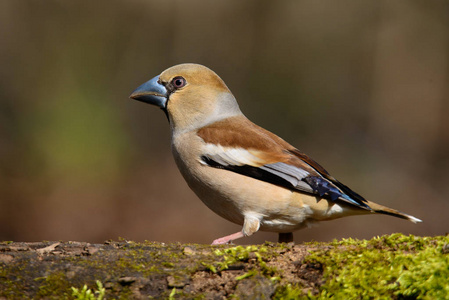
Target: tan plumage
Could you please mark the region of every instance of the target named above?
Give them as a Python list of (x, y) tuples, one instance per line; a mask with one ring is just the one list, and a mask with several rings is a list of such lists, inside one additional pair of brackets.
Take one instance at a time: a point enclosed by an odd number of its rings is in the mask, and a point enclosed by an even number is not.
[(243, 226), (242, 231), (216, 240), (212, 244), (226, 243), (238, 238), (250, 235), (259, 230), (278, 232), (280, 241), (291, 241), (292, 231), (303, 228), (311, 223), (338, 218), (345, 216), (378, 212), (406, 219), (416, 223), (421, 221), (414, 217), (366, 200), (331, 176), (324, 168), (306, 155), (276, 135), (254, 124), (242, 114), (234, 97), (220, 77), (204, 66), (193, 64), (181, 64), (168, 69), (161, 74), (141, 86), (134, 91), (131, 98), (159, 106), (163, 109), (169, 120), (172, 132), (172, 151), (178, 167), (189, 186), (208, 207), (223, 218)]

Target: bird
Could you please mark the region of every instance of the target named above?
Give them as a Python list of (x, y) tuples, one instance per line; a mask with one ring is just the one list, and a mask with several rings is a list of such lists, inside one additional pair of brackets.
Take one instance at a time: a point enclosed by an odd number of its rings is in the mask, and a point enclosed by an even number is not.
[(242, 226), (241, 231), (214, 240), (211, 245), (228, 244), (237, 239), (252, 235), (259, 230), (278, 233), (278, 242), (293, 243), (293, 232), (322, 221), (332, 220), (346, 216), (379, 213), (405, 219), (415, 223), (422, 222), (420, 219), (393, 209), (367, 200), (333, 177), (318, 163), (301, 151), (273, 133), (251, 122), (241, 111), (235, 97), (225, 83), (214, 71), (200, 64), (185, 63), (168, 68), (159, 75), (144, 83), (132, 92), (129, 98), (157, 106), (166, 114), (171, 130), (171, 148), (177, 166), (188, 185), (207, 207), (220, 216), (229, 221)]

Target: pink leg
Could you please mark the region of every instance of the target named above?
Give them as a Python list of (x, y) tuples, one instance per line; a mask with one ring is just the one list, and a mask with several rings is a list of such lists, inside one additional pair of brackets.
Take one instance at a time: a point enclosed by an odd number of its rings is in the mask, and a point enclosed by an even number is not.
[(227, 244), (233, 241), (234, 240), (244, 237), (243, 231), (242, 233), (241, 231), (215, 240), (214, 240), (212, 244), (213, 245)]

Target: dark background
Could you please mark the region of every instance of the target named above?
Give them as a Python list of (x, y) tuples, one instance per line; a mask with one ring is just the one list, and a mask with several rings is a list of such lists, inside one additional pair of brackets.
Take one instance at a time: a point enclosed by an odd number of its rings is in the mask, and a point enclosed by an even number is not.
[[(395, 232), (440, 236), (448, 231), (449, 219), (449, 2), (445, 1), (172, 1), (66, 1), (60, 0), (34, 1), (2, 0), (0, 8), (0, 240), (30, 241), (51, 240), (75, 240), (97, 242), (120, 237), (138, 241), (186, 242), (209, 243), (214, 239), (240, 230), (238, 226), (216, 216), (191, 192), (179, 173), (171, 156), (168, 125), (163, 113), (154, 107), (127, 98), (137, 86), (175, 64), (193, 62), (208, 66), (223, 78), (238, 100), (243, 111), (252, 121), (276, 133), (315, 159), (341, 181), (370, 200), (404, 211), (424, 220), (419, 225), (387, 216), (358, 216), (322, 223), (317, 227), (296, 232), (295, 241), (328, 240), (345, 237), (364, 238)], [(259, 233), (238, 243), (257, 243), (278, 238), (274, 233)]]

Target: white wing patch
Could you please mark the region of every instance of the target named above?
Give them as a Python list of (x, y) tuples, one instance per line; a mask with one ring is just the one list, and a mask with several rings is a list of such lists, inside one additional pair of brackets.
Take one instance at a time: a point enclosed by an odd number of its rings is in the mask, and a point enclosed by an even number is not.
[[(255, 167), (279, 177), (289, 182), (294, 187), (309, 192), (313, 192), (309, 185), (301, 180), (304, 178), (311, 174), (305, 170), (298, 167), (281, 162), (267, 164), (263, 159), (257, 156), (258, 152), (257, 150), (249, 150), (241, 148), (227, 147), (208, 143), (206, 144), (203, 152), (205, 156), (224, 167), (229, 166), (243, 166), (245, 165)], [(199, 161), (203, 164), (208, 164), (202, 160)]]
[[(241, 148), (225, 147), (218, 145), (207, 143), (205, 147), (203, 154), (217, 163), (224, 166), (232, 165), (235, 166), (240, 166), (247, 165), (257, 167), (261, 166), (264, 164), (263, 160), (255, 155), (249, 150)], [(202, 165), (207, 163), (201, 160)]]
[(340, 215), (338, 214), (342, 214), (344, 210), (340, 205), (336, 204), (334, 204), (328, 212), (328, 215), (331, 216), (335, 214)]

